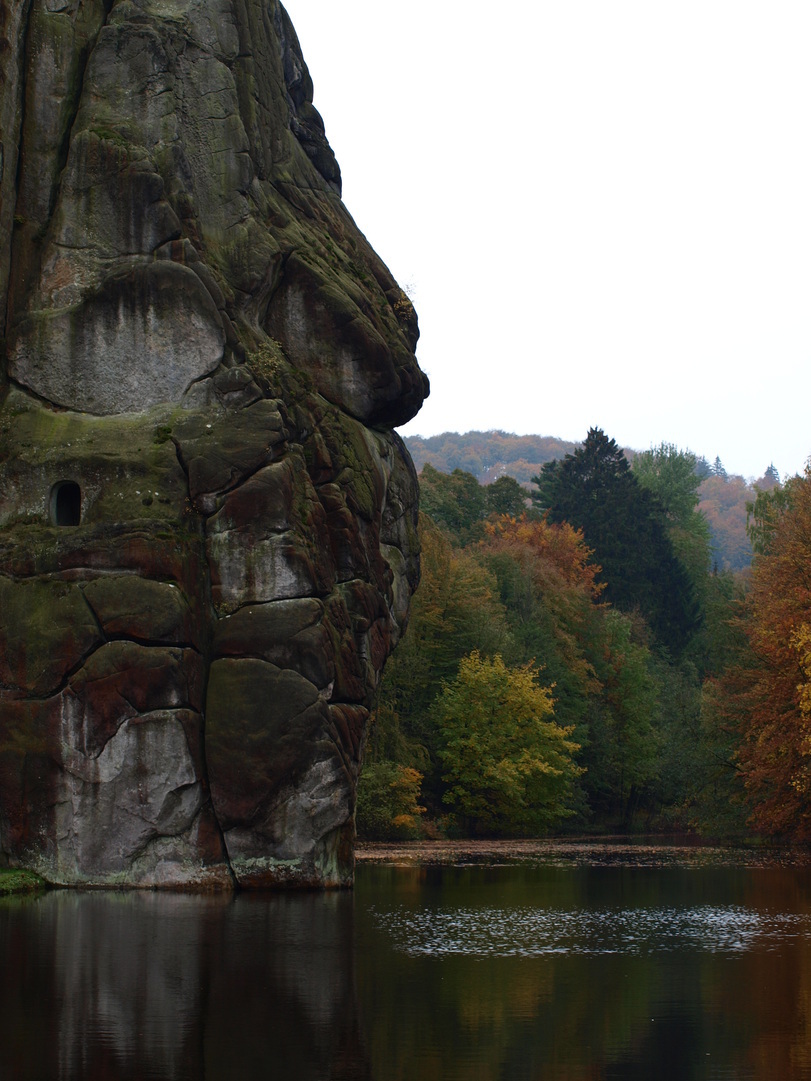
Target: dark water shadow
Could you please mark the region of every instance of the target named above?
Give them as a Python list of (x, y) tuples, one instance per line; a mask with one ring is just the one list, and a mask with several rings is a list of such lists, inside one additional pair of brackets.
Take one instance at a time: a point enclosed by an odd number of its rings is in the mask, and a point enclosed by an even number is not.
[(308, 894), (223, 898), (147, 893), (95, 893), (60, 892), (0, 904), (0, 1039), (2, 1075), (20, 1081), (84, 1079), (150, 1079), (294, 1078), (306, 1081), (365, 1079), (370, 1076), (359, 1033), (354, 978), (353, 897), (349, 894)]

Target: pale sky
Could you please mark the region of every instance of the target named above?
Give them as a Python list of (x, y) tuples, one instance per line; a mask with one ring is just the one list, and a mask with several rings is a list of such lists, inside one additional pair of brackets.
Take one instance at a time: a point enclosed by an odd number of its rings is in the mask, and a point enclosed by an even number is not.
[(343, 172), (345, 205), (412, 300), (420, 317), (419, 361), (433, 382), (431, 398), (402, 434), (496, 429), (582, 440), (590, 426), (601, 427), (622, 445), (643, 450), (664, 441), (722, 461), (729, 472), (758, 477), (773, 460), (782, 476), (801, 471), (811, 451), (811, 8), (807, 0), (445, 0), (285, 0), (314, 82), (316, 104)]

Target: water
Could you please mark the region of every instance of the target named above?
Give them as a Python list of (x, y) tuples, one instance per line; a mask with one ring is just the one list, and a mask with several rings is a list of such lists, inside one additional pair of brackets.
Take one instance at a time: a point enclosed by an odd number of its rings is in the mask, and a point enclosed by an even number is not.
[(809, 868), (705, 858), (599, 864), (587, 859), (496, 866), (430, 867), (359, 866), (355, 893), (213, 897), (153, 894), (58, 893), (0, 902), (0, 1076), (18, 1081), (60, 1079), (254, 1079), (401, 1081), (627, 1081), (711, 1079), (734, 1081), (811, 1081), (811, 872)]

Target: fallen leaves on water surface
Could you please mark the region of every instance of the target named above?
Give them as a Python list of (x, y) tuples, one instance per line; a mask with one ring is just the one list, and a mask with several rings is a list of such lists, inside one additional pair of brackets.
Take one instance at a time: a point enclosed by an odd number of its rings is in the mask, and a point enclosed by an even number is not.
[(752, 847), (708, 845), (700, 842), (669, 841), (665, 838), (639, 841), (613, 837), (596, 839), (442, 840), (399, 842), (359, 842), (355, 853), (357, 862), (402, 865), (439, 865), (458, 866), (474, 864), (483, 865), (540, 864), (567, 866), (622, 866), (635, 867), (704, 866), (756, 867), (765, 866), (811, 866), (811, 850), (804, 847)]

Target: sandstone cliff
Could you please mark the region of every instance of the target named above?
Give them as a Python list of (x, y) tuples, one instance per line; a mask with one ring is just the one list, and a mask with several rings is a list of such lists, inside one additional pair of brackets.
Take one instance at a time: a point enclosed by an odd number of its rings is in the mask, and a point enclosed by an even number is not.
[(197, 886), (339, 885), (351, 882), (354, 796), (369, 704), (386, 657), (402, 631), (418, 576), (415, 473), (394, 426), (414, 416), (429, 388), (414, 356), (418, 325), (412, 306), (356, 226), (340, 200), (340, 173), (312, 99), (312, 84), (289, 18), (276, 0), (0, 0), (0, 646), (0, 857), (62, 884)]

